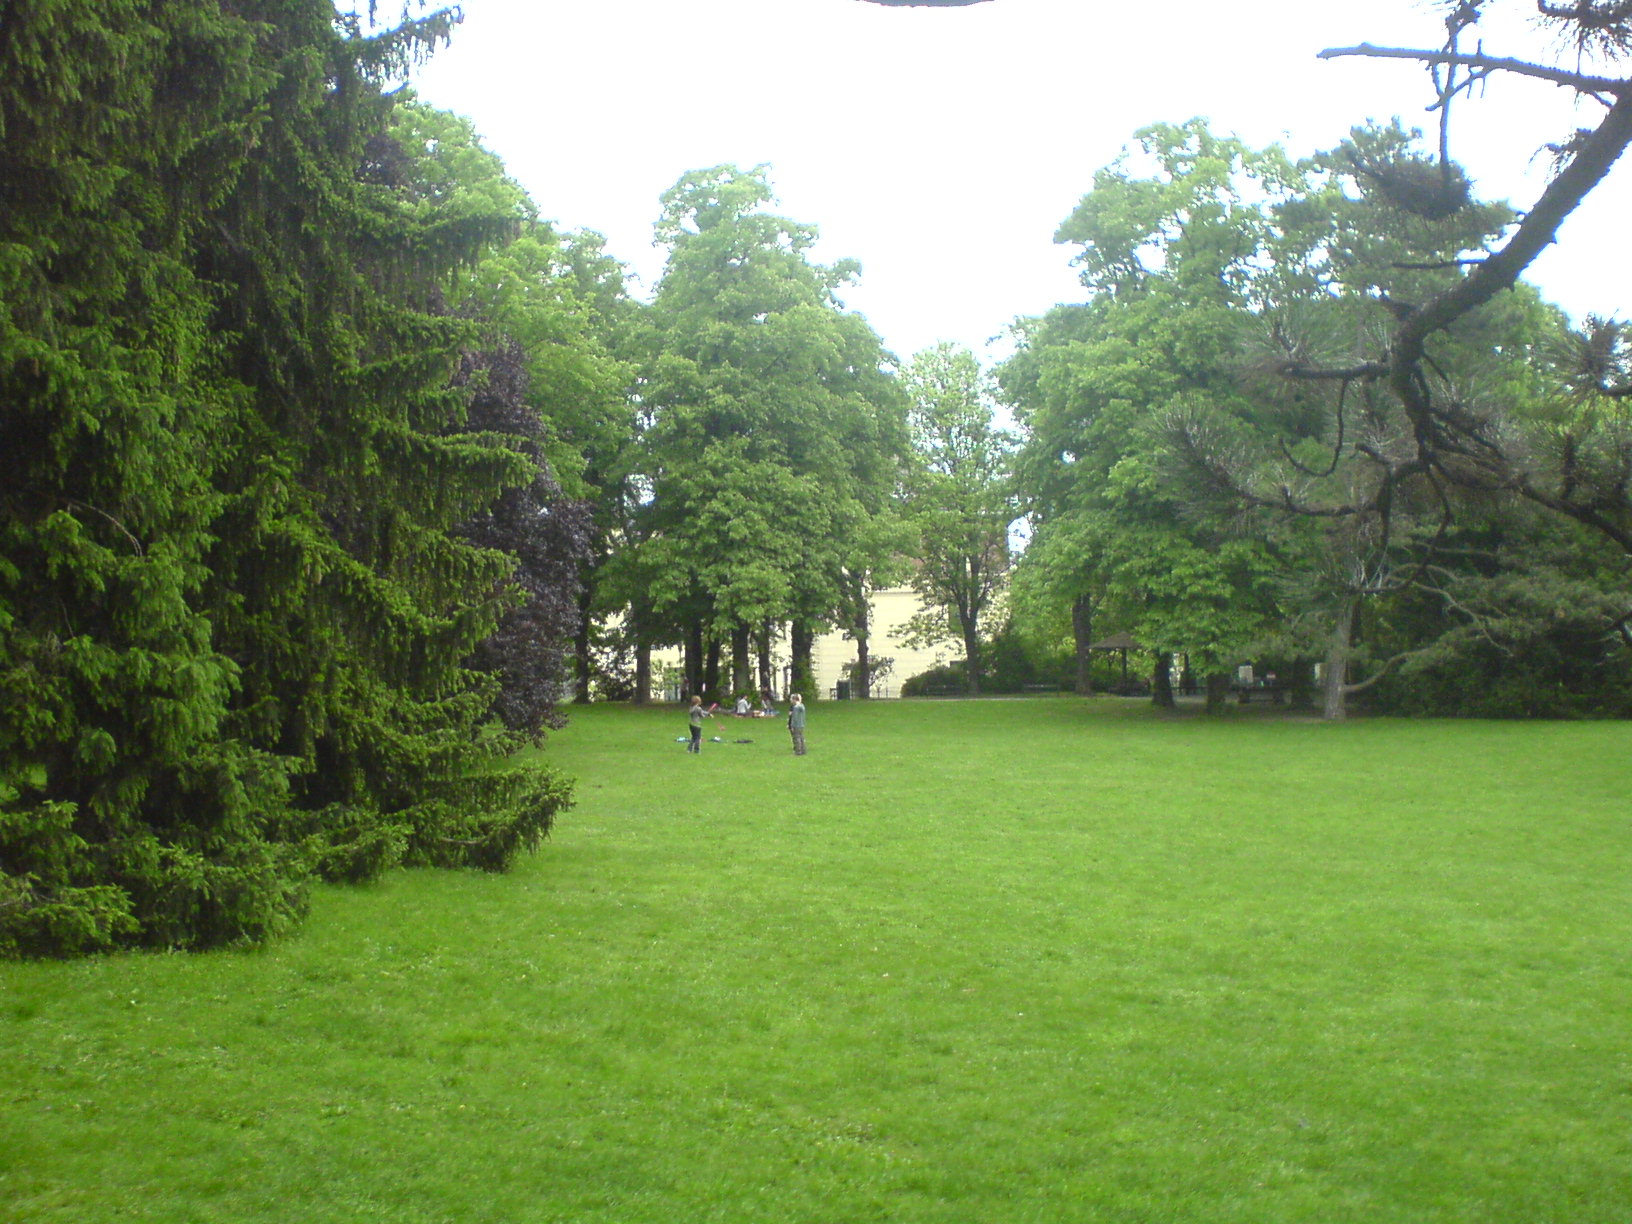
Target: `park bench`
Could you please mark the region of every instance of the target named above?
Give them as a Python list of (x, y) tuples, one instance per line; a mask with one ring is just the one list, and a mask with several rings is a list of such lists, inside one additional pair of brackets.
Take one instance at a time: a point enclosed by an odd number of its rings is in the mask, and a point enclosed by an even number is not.
[(1238, 685), (1233, 687), (1239, 704), (1248, 704), (1255, 697), (1261, 697), (1276, 705), (1284, 704), (1288, 696), (1293, 690), (1293, 686), (1286, 684), (1255, 684), (1253, 685)]

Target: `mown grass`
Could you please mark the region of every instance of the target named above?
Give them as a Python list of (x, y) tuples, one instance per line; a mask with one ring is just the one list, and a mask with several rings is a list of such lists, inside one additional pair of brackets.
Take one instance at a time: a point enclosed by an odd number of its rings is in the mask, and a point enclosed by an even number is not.
[(826, 704), (812, 710), (809, 757), (792, 758), (780, 723), (719, 722), (709, 733), (755, 739), (686, 755), (676, 712), (590, 709), (551, 742), (547, 757), (579, 776), (579, 801), (544, 852), (507, 877), (408, 872), (369, 889), (325, 890), (300, 936), (255, 954), (126, 957), (0, 967), (0, 1219), (22, 1221), (801, 1222), (1301, 1222), (1625, 1222), (1632, 1207), (1632, 906), (1626, 725), (1373, 722), (1334, 727), (1245, 711), (1215, 722), (1106, 701)]

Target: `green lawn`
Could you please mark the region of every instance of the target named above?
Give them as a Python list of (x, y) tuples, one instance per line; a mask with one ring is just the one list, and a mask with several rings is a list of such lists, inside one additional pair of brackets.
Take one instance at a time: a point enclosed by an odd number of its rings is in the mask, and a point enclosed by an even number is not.
[(0, 966), (0, 1218), (9, 1221), (375, 1221), (600, 1224), (1230, 1222), (1624, 1224), (1632, 1215), (1632, 729), (1625, 725), (1364, 721), (1333, 727), (1250, 708), (1219, 720), (1157, 716), (1140, 702), (1047, 700), (813, 706), (808, 757), (792, 758), (782, 724), (720, 720), (708, 733), (755, 739), (685, 754), (681, 713), (595, 708), (551, 740), (548, 756), (579, 777), (579, 800), (544, 851), (508, 876), (409, 872), (373, 888), (324, 890), (297, 938), (260, 952)]

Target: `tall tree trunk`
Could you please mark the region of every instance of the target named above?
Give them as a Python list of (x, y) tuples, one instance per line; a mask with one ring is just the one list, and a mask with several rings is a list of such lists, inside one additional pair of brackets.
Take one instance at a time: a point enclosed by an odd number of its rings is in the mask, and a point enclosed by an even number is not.
[(1072, 615), (1076, 667), (1075, 690), (1080, 695), (1090, 695), (1092, 691), (1091, 650), (1093, 617), (1091, 599), (1087, 596), (1080, 596), (1073, 602)]
[(1159, 708), (1175, 708), (1176, 704), (1172, 687), (1171, 674), (1172, 653), (1157, 651), (1155, 655), (1155, 666), (1152, 678), (1152, 703)]
[(870, 630), (870, 611), (865, 584), (861, 584), (855, 622), (853, 630), (857, 648), (857, 658), (852, 681), (853, 697), (860, 700), (870, 699), (871, 674), (869, 634)]
[(1205, 710), (1208, 715), (1218, 715), (1226, 709), (1230, 686), (1230, 677), (1228, 673), (1218, 672), (1207, 674), (1205, 681), (1206, 702)]
[(795, 618), (790, 627), (792, 675), (792, 692), (797, 692), (806, 697), (815, 698), (812, 657), (815, 635), (808, 621)]
[(638, 705), (648, 704), (651, 699), (652, 670), (651, 665), (651, 647), (642, 640), (635, 645), (635, 684), (634, 703)]
[(768, 620), (762, 624), (756, 637), (756, 644), (758, 671), (758, 689), (761, 694), (775, 693), (775, 685), (772, 667), (771, 644), (774, 632), (773, 623)]
[(978, 624), (972, 616), (960, 619), (966, 658), (966, 692), (972, 696), (978, 696), (981, 690), (981, 651), (978, 633)]
[(1346, 691), (1348, 664), (1352, 651), (1353, 633), (1360, 598), (1352, 596), (1345, 599), (1339, 607), (1328, 645), (1327, 655), (1323, 667), (1322, 683), (1323, 699), (1322, 717), (1327, 720), (1337, 721), (1346, 719)]
[(711, 634), (707, 637), (705, 656), (702, 692), (718, 700), (720, 689), (721, 643), (717, 636)]
[(587, 584), (581, 588), (578, 600), (578, 617), (574, 643), (574, 701), (579, 704), (588, 704), (590, 700), (590, 689), (592, 668), (591, 649), (591, 606), (592, 592)]
[(688, 699), (693, 695), (700, 695), (703, 690), (703, 663), (704, 650), (702, 622), (693, 620), (688, 626), (685, 647), (684, 674), (684, 689), (681, 699)]
[(750, 627), (745, 622), (733, 625), (731, 636), (731, 659), (732, 673), (731, 694), (734, 697), (752, 690), (752, 675), (750, 663)]

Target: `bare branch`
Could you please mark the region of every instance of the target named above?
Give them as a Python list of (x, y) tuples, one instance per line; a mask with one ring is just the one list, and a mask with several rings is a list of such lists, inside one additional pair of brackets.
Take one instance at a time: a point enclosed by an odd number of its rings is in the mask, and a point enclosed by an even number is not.
[(1192, 420), (1174, 415), (1167, 424), (1167, 433), (1185, 464), (1208, 484), (1214, 494), (1233, 497), (1249, 508), (1274, 510), (1306, 517), (1338, 519), (1349, 518), (1362, 511), (1363, 507), (1353, 505), (1321, 506), (1305, 504), (1298, 499), (1289, 485), (1282, 484), (1272, 492), (1262, 493), (1252, 488), (1228, 462), (1217, 454)]
[(1594, 529), (1628, 553), (1632, 555), (1632, 529), (1605, 514), (1602, 506), (1548, 493), (1525, 479), (1518, 483), (1518, 491), (1529, 500), (1551, 509)]
[(1560, 225), (1601, 181), (1632, 140), (1632, 92), (1623, 94), (1591, 135), (1583, 139), (1576, 155), (1548, 186), (1505, 243), (1453, 287), (1434, 298), (1401, 322), (1393, 337), (1389, 385), (1412, 418), (1420, 442), (1431, 446), (1435, 430), (1429, 398), (1418, 385), (1428, 337), (1512, 286), (1535, 258), (1554, 241)]
[(1502, 71), (1545, 81), (1593, 95), (1604, 94), (1621, 97), (1632, 91), (1632, 80), (1600, 77), (1534, 64), (1523, 60), (1441, 50), (1378, 47), (1367, 42), (1352, 47), (1328, 48), (1318, 53), (1316, 58), (1327, 59), (1350, 57), (1405, 59), (1432, 65), (1454, 65), (1468, 67), (1484, 73)]
[(1440, 549), (1448, 535), (1454, 520), (1454, 511), (1446, 491), (1430, 471), (1425, 477), (1441, 503), (1441, 521), (1434, 537), (1425, 548), (1414, 570), (1398, 584), (1403, 587), (1415, 586), (1421, 582), (1433, 560), (1440, 554)]

